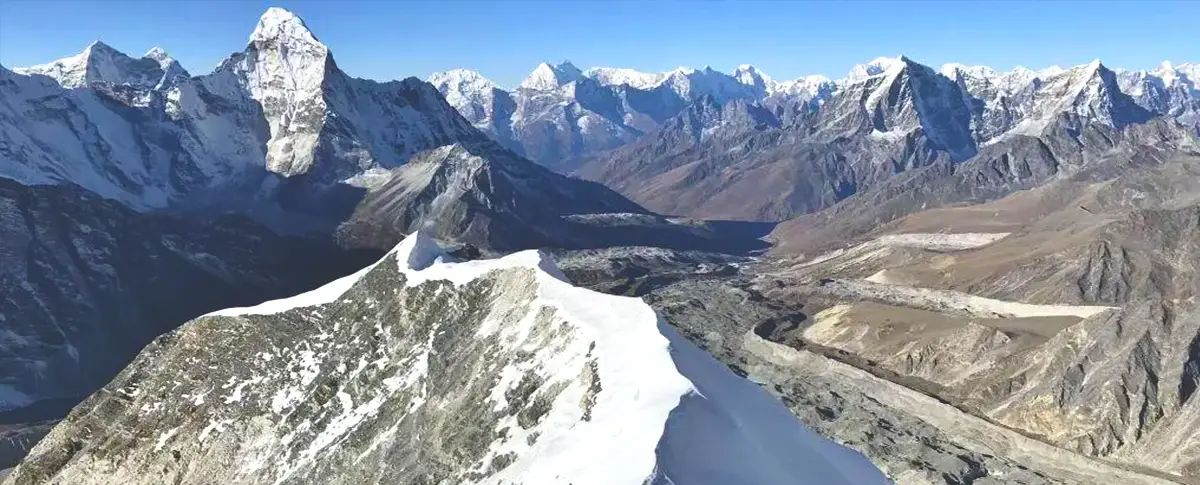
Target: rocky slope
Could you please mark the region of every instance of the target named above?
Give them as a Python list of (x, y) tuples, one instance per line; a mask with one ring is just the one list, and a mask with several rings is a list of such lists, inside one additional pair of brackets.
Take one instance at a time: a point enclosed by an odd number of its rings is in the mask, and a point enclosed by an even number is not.
[[(1029, 153), (1031, 164), (1058, 164), (1054, 159), (1070, 159), (1083, 165), (1090, 154), (1110, 150), (1116, 140), (1137, 140), (1137, 133), (1160, 130), (1185, 138), (1192, 131), (1174, 111), (1149, 111), (1121, 90), (1117, 74), (1096, 62), (1048, 76), (1009, 74), (955, 67), (949, 77), (902, 57), (859, 77), (849, 78), (819, 104), (783, 101), (729, 102), (727, 110), (770, 113), (747, 118), (770, 119), (759, 123), (697, 114), (713, 110), (702, 103), (695, 104), (657, 130), (624, 147), (584, 158), (574, 172), (615, 188), (654, 211), (698, 217), (763, 220), (783, 220), (829, 207), (843, 199), (930, 166), (953, 171), (961, 162), (990, 163), (1002, 152), (1036, 139), (1049, 153)], [(1139, 127), (1153, 121), (1153, 129)]]
[[(421, 228), (489, 252), (536, 247), (588, 247), (607, 244), (673, 244), (679, 247), (750, 251), (764, 248), (760, 231), (730, 240), (708, 224), (658, 217), (603, 186), (552, 173), (496, 145), (458, 114), (432, 86), (415, 79), (385, 83), (356, 79), (339, 70), (329, 50), (290, 12), (270, 8), (260, 19), (245, 50), (232, 55), (211, 74), (192, 77), (158, 48), (136, 60), (97, 42), (78, 56), (34, 68), (0, 71), (0, 173), (9, 207), (0, 230), (9, 234), (1, 260), (10, 280), (0, 315), (9, 336), (4, 359), (27, 371), (11, 376), (3, 398), (6, 408), (49, 398), (77, 399), (106, 381), (151, 338), (215, 307), (243, 303), (316, 284), (353, 269), (360, 260), (351, 247), (387, 251), (404, 235)], [(165, 304), (174, 294), (196, 294), (185, 303)], [(319, 264), (293, 264), (312, 256)]]
[[(684, 336), (780, 398), (807, 426), (834, 440), (861, 451), (897, 483), (906, 485), (1171, 483), (1170, 476), (1135, 470), (1059, 448), (948, 404), (912, 379), (831, 349), (808, 344), (798, 351), (789, 335), (810, 328), (811, 300), (803, 300), (804, 306), (757, 291), (753, 282), (760, 272), (754, 261), (707, 254), (646, 248), (612, 248), (604, 251), (556, 251), (555, 260), (573, 280), (606, 292), (641, 296)], [(980, 237), (953, 239), (934, 234), (920, 237), (888, 237), (865, 248), (871, 254), (884, 247), (909, 252), (916, 250), (959, 251), (997, 240)], [(846, 253), (851, 260), (865, 254), (857, 251)], [(950, 337), (938, 344), (957, 342)], [(950, 345), (944, 355), (954, 355)]]
[(338, 238), (344, 246), (384, 248), (418, 229), (439, 237), (472, 245), (488, 252), (504, 252), (534, 247), (589, 248), (629, 245), (656, 245), (665, 247), (741, 253), (767, 248), (762, 240), (766, 227), (757, 230), (749, 224), (742, 228), (699, 221), (666, 218), (651, 213), (599, 184), (568, 178), (495, 147), (451, 145), (419, 154), (403, 166), (379, 177), (379, 185), (369, 192), (353, 213), (338, 229)]
[(139, 213), (74, 187), (26, 186), (0, 178), (0, 282), (0, 362), (8, 371), (0, 384), (0, 410), (36, 406), (59, 399), (78, 400), (107, 382), (149, 341), (191, 317), (232, 304), (250, 303), (311, 288), (354, 269), (364, 259), (323, 240), (280, 236), (238, 215), (217, 217), (209, 221), (193, 221)]
[[(1192, 241), (1196, 219), (1195, 175), (1200, 157), (1193, 144), (1098, 156), (1081, 166), (1061, 166), (1065, 175), (1045, 185), (983, 204), (937, 208), (938, 192), (899, 190), (871, 198), (857, 206), (867, 231), (855, 232), (853, 220), (836, 222), (833, 231), (796, 239), (789, 248), (805, 254), (781, 264), (780, 285), (769, 290), (777, 297), (808, 304), (813, 323), (795, 334), (796, 341), (828, 346), (873, 363), (954, 404), (1000, 424), (1074, 452), (1183, 477), (1195, 476), (1197, 454), (1193, 397), (1195, 366), (1189, 365), (1196, 328), (1192, 300), (1197, 288)], [(914, 232), (1012, 232), (979, 247), (935, 250), (871, 243), (821, 255), (821, 238)], [(895, 207), (914, 207), (906, 216), (887, 224)], [(976, 172), (963, 183), (982, 188)], [(799, 250), (806, 242), (816, 244), (811, 251)]]
[(132, 483), (386, 483), (399, 482), (542, 483), (799, 483), (850, 484), (887, 483), (884, 477), (861, 456), (810, 433), (767, 393), (734, 374), (666, 326), (649, 307), (637, 300), (598, 294), (573, 287), (537, 252), (522, 252), (494, 261), (450, 263), (432, 241), (416, 233), (373, 266), (309, 293), (248, 308), (224, 310), (200, 318), (156, 341), (112, 383), (77, 408), (39, 444), (5, 483), (108, 483), (115, 479)]
[(312, 212), (344, 192), (355, 192), (364, 173), (399, 166), (417, 152), (457, 142), (468, 143), (485, 139), (429, 85), (415, 79), (385, 83), (352, 78), (339, 70), (329, 50), (294, 15), (281, 9), (270, 9), (262, 16), (244, 51), (231, 55), (212, 74), (190, 77), (168, 58), (165, 70), (151, 57), (134, 60), (99, 43), (89, 47), (83, 54), (45, 66), (15, 71), (0, 69), (0, 153), (7, 161), (0, 175), (26, 183), (73, 183), (139, 210), (220, 205), (246, 205), (256, 201)]

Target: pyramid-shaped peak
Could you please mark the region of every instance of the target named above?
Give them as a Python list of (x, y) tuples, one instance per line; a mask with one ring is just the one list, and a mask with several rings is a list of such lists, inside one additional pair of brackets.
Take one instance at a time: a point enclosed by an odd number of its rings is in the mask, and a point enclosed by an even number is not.
[(737, 67), (732, 76), (742, 84), (755, 87), (762, 89), (771, 89), (774, 84), (773, 79), (752, 65), (748, 64), (742, 64)]
[(119, 51), (100, 40), (96, 40), (91, 43), (85, 48), (85, 52), (101, 52), (120, 53)]
[(878, 57), (865, 64), (860, 64), (853, 67), (846, 79), (851, 82), (856, 82), (874, 76), (883, 74), (888, 71), (894, 69), (901, 69), (910, 61), (903, 56), (898, 56), (893, 58), (883, 57)]
[(434, 73), (427, 77), (427, 82), (433, 85), (445, 94), (446, 90), (461, 91), (481, 91), (489, 89), (498, 88), (496, 84), (477, 71), (463, 68), (457, 68)]
[(159, 47), (155, 46), (145, 53), (142, 57), (152, 59), (158, 61), (164, 61), (172, 59), (165, 50)]
[(250, 37), (250, 43), (261, 42), (278, 41), (284, 43), (300, 42), (320, 45), (319, 41), (310, 31), (302, 19), (286, 9), (271, 6), (261, 17), (255, 29)]
[(569, 61), (564, 61), (561, 63), (552, 65), (552, 64), (545, 62), (540, 63), (524, 81), (520, 85), (521, 88), (540, 90), (554, 90), (564, 85), (579, 79), (583, 76), (583, 72), (575, 66)]

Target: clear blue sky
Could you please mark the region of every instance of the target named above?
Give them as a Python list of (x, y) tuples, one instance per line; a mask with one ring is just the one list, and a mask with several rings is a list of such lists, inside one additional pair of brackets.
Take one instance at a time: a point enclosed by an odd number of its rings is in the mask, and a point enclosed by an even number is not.
[(456, 67), (471, 67), (504, 86), (514, 86), (539, 62), (569, 59), (580, 67), (613, 66), (660, 72), (682, 65), (727, 71), (747, 62), (780, 80), (818, 73), (840, 78), (854, 65), (881, 56), (905, 55), (935, 67), (947, 62), (988, 65), (1004, 71), (1020, 64), (1032, 68), (1085, 63), (1098, 57), (1111, 67), (1152, 68), (1163, 60), (1200, 62), (1200, 1), (1164, 2), (901, 2), (766, 2), (520, 1), (308, 1), (206, 0), (130, 1), (0, 0), (0, 64), (10, 67), (32, 65), (75, 54), (97, 38), (131, 55), (140, 55), (153, 46), (161, 46), (194, 74), (205, 74), (230, 53), (242, 49), (260, 14), (270, 5), (295, 11), (331, 50), (342, 69), (355, 76), (383, 80), (417, 76)]

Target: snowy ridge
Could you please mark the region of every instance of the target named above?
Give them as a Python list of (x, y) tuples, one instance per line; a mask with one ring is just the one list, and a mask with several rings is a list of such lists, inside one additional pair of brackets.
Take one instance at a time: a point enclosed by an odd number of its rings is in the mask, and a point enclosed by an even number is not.
[(844, 84), (855, 83), (871, 77), (883, 74), (892, 69), (904, 65), (901, 57), (890, 58), (884, 57), (879, 57), (867, 63), (854, 66), (842, 82)]
[(534, 70), (519, 86), (521, 88), (543, 91), (555, 90), (562, 86), (574, 81), (583, 76), (583, 72), (568, 61), (565, 61), (559, 64), (553, 65), (544, 62), (538, 65)]
[[(877, 86), (893, 86), (907, 68), (926, 67), (901, 56), (895, 58), (881, 57), (855, 67), (838, 81), (817, 75), (779, 82), (752, 65), (742, 63), (727, 74), (705, 66), (699, 69), (684, 67), (657, 73), (624, 68), (594, 67), (581, 72), (572, 65), (541, 63), (516, 91), (507, 92), (489, 83), (461, 83), (441, 73), (430, 78), (473, 124), (500, 142), (537, 161), (552, 163), (617, 147), (654, 130), (697, 100), (709, 95), (720, 104), (731, 100), (801, 102), (816, 107), (867, 82)], [(1072, 113), (1087, 120), (1123, 126), (1135, 118), (1117, 99), (1111, 110), (1105, 106), (1108, 88), (1090, 89), (1083, 93), (1059, 89), (1061, 83), (1048, 82), (1087, 69), (1090, 64), (1066, 70), (1056, 66), (1036, 71), (1019, 66), (1005, 73), (988, 67), (951, 63), (931, 72), (911, 100), (930, 104), (919, 106), (921, 121), (939, 118), (938, 109), (973, 110), (969, 116), (952, 115), (961, 126), (927, 124), (923, 127), (958, 158), (970, 157), (979, 143), (990, 144), (1006, 133), (1040, 136), (1051, 119), (1062, 113)], [(1187, 64), (1141, 74), (1156, 83), (1183, 86), (1174, 92), (1136, 100), (1146, 109), (1178, 119), (1186, 124), (1200, 124), (1200, 98), (1190, 82), (1180, 83), (1194, 67)], [(869, 94), (868, 110), (875, 106), (888, 90), (881, 88)], [(932, 78), (939, 75), (959, 85), (955, 90)], [(890, 134), (901, 138), (911, 131), (905, 127), (899, 131), (887, 130)], [(577, 84), (585, 78), (596, 82), (602, 89)], [(915, 107), (892, 106), (898, 116)], [(501, 110), (501, 97), (515, 109)], [(974, 141), (967, 141), (963, 134), (967, 132)], [(1080, 84), (1067, 81), (1074, 88)]]
[(172, 83), (178, 78), (188, 76), (186, 71), (160, 48), (153, 48), (141, 59), (134, 59), (99, 41), (95, 41), (77, 55), (40, 65), (23, 68), (14, 68), (13, 72), (28, 75), (42, 75), (52, 78), (65, 88), (79, 88), (98, 83), (117, 85), (128, 85), (145, 89), (161, 88)]
[[(751, 382), (743, 380), (669, 328), (640, 299), (605, 295), (572, 286), (547, 257), (536, 251), (524, 251), (494, 260), (454, 262), (430, 238), (415, 232), (373, 266), (310, 293), (245, 309), (233, 309), (211, 314), (222, 316), (260, 314), (316, 307), (336, 300), (380, 264), (396, 264), (409, 289), (444, 280), (460, 288), (482, 278), (498, 278), (501, 285), (512, 272), (533, 271), (534, 297), (524, 308), (526, 315), (490, 321), (477, 331), (476, 338), (497, 337), (503, 352), (529, 351), (534, 359), (500, 370), (502, 377), (490, 397), (497, 409), (506, 408), (522, 375), (537, 373), (557, 392), (548, 412), (534, 424), (501, 421), (509, 436), (492, 443), (471, 483), (574, 483), (580, 485), (666, 483), (711, 484), (740, 483), (857, 484), (888, 483), (861, 455), (823, 439), (804, 428), (783, 406)], [(533, 344), (540, 318), (551, 308), (568, 332), (554, 336), (553, 351)], [(370, 410), (352, 411), (338, 418), (349, 425), (337, 436), (349, 436), (356, 424), (370, 419)], [(281, 481), (313, 464), (332, 449), (321, 448), (305, 455), (315, 459), (288, 468)], [(421, 375), (408, 375), (396, 384), (398, 391), (422, 381)], [(291, 396), (293, 391), (279, 390), (276, 396)], [(424, 372), (418, 363), (413, 372)]]
[[(79, 55), (43, 66), (13, 71), (1, 69), (0, 137), (11, 162), (0, 166), (0, 175), (25, 183), (72, 183), (137, 210), (208, 203), (214, 192), (234, 191), (238, 197), (273, 198), (278, 178), (306, 174), (315, 193), (344, 180), (357, 180), (374, 170), (400, 166), (414, 153), (444, 145), (483, 138), (430, 86), (414, 79), (383, 83), (351, 78), (337, 68), (331, 54), (294, 14), (274, 7), (263, 14), (243, 51), (232, 54), (211, 74), (191, 77), (162, 48), (154, 48), (137, 60), (96, 42)], [(324, 129), (328, 119), (336, 120), (337, 130)], [(318, 146), (324, 162), (317, 167)]]
[(610, 86), (626, 85), (639, 89), (650, 89), (659, 85), (666, 79), (666, 73), (648, 73), (626, 68), (594, 67), (584, 71), (584, 76), (597, 80), (601, 85)]

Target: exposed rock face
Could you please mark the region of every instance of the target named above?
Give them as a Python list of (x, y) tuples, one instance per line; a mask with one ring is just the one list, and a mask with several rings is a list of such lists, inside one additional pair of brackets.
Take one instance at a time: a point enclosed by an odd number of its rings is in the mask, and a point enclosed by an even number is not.
[(64, 87), (75, 88), (97, 85), (108, 85), (112, 86), (129, 85), (144, 89), (163, 89), (181, 78), (188, 78), (188, 73), (164, 51), (158, 48), (152, 49), (139, 59), (132, 58), (97, 40), (78, 55), (43, 65), (14, 69), (17, 73), (50, 77)]
[[(527, 237), (545, 219), (602, 212), (635, 213), (654, 220), (640, 231), (663, 240), (683, 231), (602, 186), (553, 174), (496, 146), (458, 114), (432, 86), (415, 79), (384, 83), (355, 79), (338, 70), (328, 49), (292, 13), (272, 8), (263, 15), (245, 50), (230, 57), (210, 75), (191, 77), (159, 49), (136, 61), (99, 43), (89, 47), (80, 57), (18, 72), (0, 68), (0, 202), (4, 202), (4, 284), (0, 320), (11, 338), (2, 357), (16, 371), (4, 381), (3, 409), (47, 399), (78, 399), (110, 379), (148, 340), (204, 312), (308, 288), (360, 266), (361, 258), (330, 241), (338, 225), (368, 228), (342, 245), (387, 250), (405, 234), (427, 225), (488, 250), (576, 244), (594, 233), (627, 234), (626, 229), (580, 225), (589, 232), (554, 231)], [(417, 155), (438, 150), (481, 153), (461, 162), (404, 164)], [(369, 195), (404, 167), (392, 190)], [(507, 224), (491, 236), (491, 220)], [(707, 243), (718, 239), (706, 234), (691, 239)], [(440, 177), (417, 173), (436, 166)]]
[(803, 428), (781, 405), (752, 383), (742, 380), (671, 330), (643, 302), (576, 289), (534, 251), (495, 260), (448, 264), (430, 239), (414, 234), (375, 265), (309, 293), (249, 308), (221, 311), (196, 320), (150, 345), (115, 381), (74, 410), (12, 474), (6, 484), (108, 483), (115, 479), (132, 483), (438, 483), (446, 481), (477, 483), (767, 483), (869, 484), (887, 482), (862, 456), (820, 438)]
[[(908, 173), (935, 165), (941, 171), (956, 170), (957, 163), (995, 164), (998, 153), (1018, 148), (1028, 153), (1002, 160), (1004, 164), (1028, 164), (1032, 170), (1057, 170), (1059, 162), (1082, 166), (1095, 154), (1104, 153), (1123, 141), (1132, 147), (1142, 143), (1159, 144), (1148, 132), (1174, 132), (1177, 139), (1195, 131), (1179, 102), (1139, 105), (1137, 99), (1122, 91), (1118, 75), (1097, 62), (1060, 72), (1015, 71), (1001, 75), (987, 69), (953, 65), (941, 73), (903, 57), (866, 66), (817, 102), (769, 97), (756, 102), (771, 109), (775, 122), (730, 124), (727, 120), (696, 116), (707, 108), (699, 102), (637, 141), (613, 151), (595, 154), (565, 168), (611, 186), (652, 210), (696, 217), (765, 220), (785, 219), (824, 209), (861, 192), (922, 177)], [(1045, 180), (1054, 172), (1025, 174), (1022, 167), (1007, 167), (1018, 178)], [(1198, 98), (1191, 91), (1172, 98), (1189, 102)], [(687, 128), (700, 119), (702, 129)], [(1178, 81), (1176, 91), (1187, 91)], [(1021, 146), (1039, 143), (1045, 147)]]
[(74, 187), (26, 186), (0, 178), (0, 319), (5, 337), (0, 348), (0, 364), (10, 370), (0, 384), (0, 409), (11, 409), (54, 398), (79, 399), (107, 382), (149, 341), (191, 317), (232, 304), (245, 304), (312, 288), (361, 264), (363, 259), (320, 240), (279, 236), (244, 218), (229, 215), (203, 222), (139, 213)]
[(100, 44), (89, 47), (81, 56), (56, 63), (75, 67), (49, 78), (42, 67), (15, 72), (0, 68), (0, 154), (8, 160), (0, 175), (26, 183), (73, 183), (139, 210), (236, 204), (231, 199), (239, 200), (242, 209), (254, 200), (286, 205), (301, 192), (317, 206), (332, 204), (321, 197), (351, 190), (365, 172), (399, 166), (415, 153), (457, 142), (470, 143), (486, 140), (429, 85), (415, 79), (385, 83), (354, 79), (338, 69), (329, 50), (291, 13), (273, 7), (264, 14), (244, 51), (234, 54), (210, 75), (189, 77), (174, 63), (148, 58), (135, 61)]
[(358, 205), (354, 213), (338, 228), (338, 240), (345, 246), (385, 249), (407, 234), (420, 230), (442, 238), (472, 245), (490, 253), (512, 251), (533, 247), (564, 248), (593, 248), (630, 245), (654, 245), (679, 249), (694, 249), (742, 254), (768, 247), (760, 238), (770, 230), (770, 225), (728, 224), (669, 218), (653, 214), (599, 184), (563, 176), (496, 147), (452, 145), (419, 154), (405, 165), (377, 177), (377, 185)]

